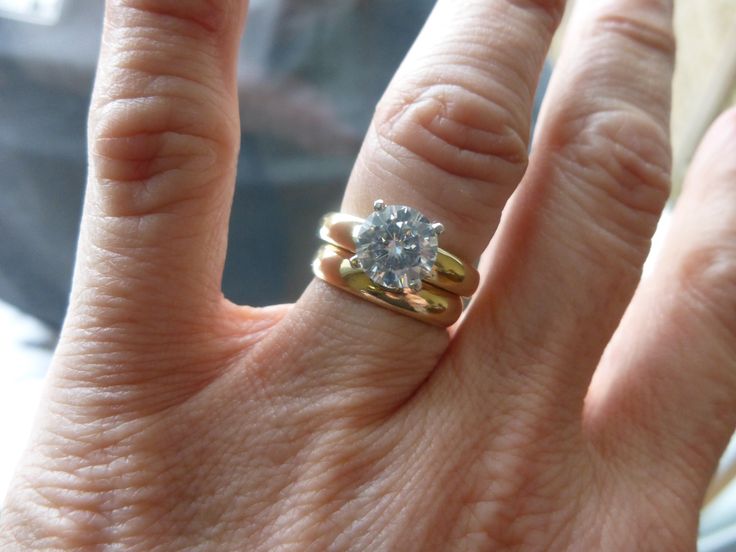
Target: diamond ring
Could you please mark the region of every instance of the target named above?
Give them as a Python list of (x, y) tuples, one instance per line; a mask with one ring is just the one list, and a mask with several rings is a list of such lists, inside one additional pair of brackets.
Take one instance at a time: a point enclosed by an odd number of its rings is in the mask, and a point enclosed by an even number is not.
[(365, 219), (339, 213), (331, 213), (323, 216), (318, 234), (328, 245), (322, 247), (313, 263), (314, 273), (323, 280), (387, 307), (438, 325), (451, 325), (463, 311), (460, 296), (470, 296), (477, 287), (479, 279), (478, 272), (471, 266), (439, 247), (439, 236), (444, 229), (441, 223), (432, 222), (415, 208), (401, 205), (387, 205), (380, 199), (374, 203), (373, 212)]

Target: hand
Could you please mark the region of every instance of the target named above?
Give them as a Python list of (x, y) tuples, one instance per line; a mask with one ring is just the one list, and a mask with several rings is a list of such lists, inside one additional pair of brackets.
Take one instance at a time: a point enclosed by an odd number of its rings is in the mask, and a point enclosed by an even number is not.
[(639, 285), (641, 268), (669, 189), (668, 121), (673, 54), (670, 1), (611, 0), (577, 21), (554, 74), (527, 168), (530, 108), (536, 81), (563, 6), (556, 0), (441, 0), (380, 104), (344, 196), (343, 211), (366, 216), (375, 198), (412, 205), (446, 226), (441, 245), (471, 262), (481, 256), (482, 285), (460, 323), (448, 332), (374, 306), (317, 280), (294, 305), (257, 309), (233, 305), (221, 297), (220, 284), (239, 137), (234, 63), (246, 4), (235, 0), (108, 0), (101, 60), (89, 120), (90, 173), (70, 310), (56, 351), (40, 418), (2, 515), (2, 550), (307, 550), (682, 551), (694, 549), (700, 503), (716, 463), (736, 423), (736, 126), (736, 111), (720, 118), (701, 147), (674, 218), (672, 235), (654, 274)]

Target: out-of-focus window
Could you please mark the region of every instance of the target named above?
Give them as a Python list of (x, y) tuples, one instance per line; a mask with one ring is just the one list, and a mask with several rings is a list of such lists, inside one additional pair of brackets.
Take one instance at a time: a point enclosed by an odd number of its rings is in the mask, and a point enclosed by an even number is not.
[(0, 0), (0, 16), (33, 23), (51, 25), (57, 23), (60, 17), (63, 0)]

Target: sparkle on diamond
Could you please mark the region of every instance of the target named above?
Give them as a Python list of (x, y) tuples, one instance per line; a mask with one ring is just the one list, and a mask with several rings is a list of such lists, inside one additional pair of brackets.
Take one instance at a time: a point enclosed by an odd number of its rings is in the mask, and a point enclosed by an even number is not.
[(383, 287), (395, 290), (402, 290), (408, 288), (419, 289), (423, 278), (429, 276), (436, 259), (438, 244), (437, 231), (433, 229), (430, 221), (416, 209), (399, 205), (388, 205), (383, 209), (372, 213), (357, 230), (355, 237), (356, 256), (361, 267), (373, 282)]

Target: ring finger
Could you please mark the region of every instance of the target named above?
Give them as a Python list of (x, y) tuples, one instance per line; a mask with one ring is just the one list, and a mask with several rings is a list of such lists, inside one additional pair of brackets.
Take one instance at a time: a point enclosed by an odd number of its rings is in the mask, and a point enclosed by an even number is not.
[[(414, 207), (431, 219), (445, 226), (439, 245), (467, 262), (474, 263), (496, 230), (502, 209), (526, 169), (531, 110), (538, 77), (564, 5), (562, 1), (440, 0), (378, 107), (343, 199), (343, 211), (365, 217), (376, 199)], [(375, 306), (318, 281), (309, 288), (272, 338), (283, 344), (283, 332), (302, 334), (291, 356), (322, 355), (321, 350), (330, 349), (330, 361), (310, 362), (309, 377), (323, 385), (326, 379), (352, 388), (364, 387), (395, 390), (397, 399), (411, 392), (447, 347), (447, 332)]]

